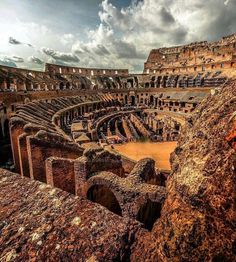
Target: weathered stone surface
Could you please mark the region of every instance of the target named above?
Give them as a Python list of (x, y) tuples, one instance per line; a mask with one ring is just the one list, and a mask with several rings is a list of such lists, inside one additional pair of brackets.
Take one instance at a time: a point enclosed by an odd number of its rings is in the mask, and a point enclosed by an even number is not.
[(130, 247), (134, 240), (136, 231), (140, 230), (137, 222), (117, 216), (101, 206), (84, 199), (76, 197), (58, 189), (49, 186), (38, 181), (34, 181), (9, 172), (5, 170), (0, 170), (0, 243), (0, 260), (3, 261), (127, 261), (130, 253)]
[(168, 180), (167, 187), (168, 195), (163, 207), (160, 220), (156, 222), (151, 234), (143, 235), (138, 238), (138, 242), (134, 249), (132, 256), (133, 261), (236, 261), (236, 221), (235, 198), (236, 194), (235, 181), (235, 170), (236, 156), (234, 143), (230, 143), (227, 140), (234, 129), (234, 125), (232, 118), (236, 110), (236, 84), (234, 83), (224, 88), (218, 95), (208, 97), (197, 109), (196, 113), (192, 117), (182, 132), (178, 147), (172, 157), (172, 167), (174, 171), (172, 177)]
[[(214, 261), (235, 261), (236, 248), (235, 177), (236, 100), (235, 96), (236, 84), (227, 85), (228, 78), (235, 76), (235, 55), (236, 33), (213, 43), (201, 42), (184, 46), (152, 50), (146, 63), (144, 74), (129, 75), (127, 70), (110, 70), (73, 68), (59, 65), (46, 65), (46, 72), (39, 72), (0, 66), (0, 90), (4, 91), (0, 95), (0, 137), (11, 138), (12, 148), (16, 172), (48, 183), (71, 193), (77, 193), (77, 197), (47, 185), (0, 170), (0, 261), (46, 261)], [(122, 141), (138, 139), (140, 134), (152, 138), (149, 128), (157, 132), (160, 140), (175, 140), (180, 131), (182, 132), (178, 146), (171, 158), (172, 166), (172, 173), (165, 189), (165, 174), (160, 174), (155, 170), (153, 160), (145, 159), (137, 163), (98, 148), (88, 149), (85, 144), (80, 147), (69, 133), (74, 120), (79, 118), (87, 120), (87, 128), (83, 127), (86, 138), (79, 142), (102, 139), (101, 145), (107, 141), (105, 134), (112, 137), (114, 131)], [(139, 106), (138, 113), (147, 107), (154, 109), (154, 116), (162, 111), (164, 121), (154, 122), (152, 118), (140, 119), (138, 115), (127, 115), (137, 110), (128, 111), (123, 105)], [(181, 116), (186, 122), (186, 127), (182, 129), (172, 117)], [(191, 113), (209, 92), (213, 95), (204, 101), (192, 117)], [(118, 123), (110, 121), (122, 117), (123, 132), (118, 127)], [(105, 206), (120, 216), (114, 215), (102, 206), (89, 202), (86, 198)], [(150, 232), (140, 229), (140, 225), (130, 218), (140, 221)], [(8, 120), (13, 113), (17, 114), (10, 120), (10, 137)], [(34, 75), (33, 80), (26, 80), (30, 74)], [(218, 94), (224, 83), (225, 89)]]

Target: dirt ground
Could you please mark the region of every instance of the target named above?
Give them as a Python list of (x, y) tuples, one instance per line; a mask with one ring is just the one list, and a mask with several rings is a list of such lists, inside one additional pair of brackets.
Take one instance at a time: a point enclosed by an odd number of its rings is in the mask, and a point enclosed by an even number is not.
[(156, 167), (162, 169), (171, 170), (169, 160), (170, 153), (173, 152), (177, 144), (177, 142), (160, 142), (156, 143), (150, 142), (130, 142), (125, 144), (119, 145), (114, 145), (115, 150), (128, 157), (135, 160), (139, 160), (146, 157), (149, 157), (153, 158), (156, 162)]

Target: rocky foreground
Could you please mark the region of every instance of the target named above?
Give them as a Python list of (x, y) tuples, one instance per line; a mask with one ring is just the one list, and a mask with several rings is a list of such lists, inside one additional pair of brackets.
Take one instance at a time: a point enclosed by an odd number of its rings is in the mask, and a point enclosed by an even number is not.
[(172, 167), (173, 173), (167, 184), (167, 189), (168, 195), (163, 207), (160, 220), (155, 224), (151, 234), (137, 237), (137, 242), (131, 257), (133, 261), (236, 261), (236, 174), (235, 170), (236, 158), (235, 152), (236, 148), (236, 83), (231, 83), (218, 94), (213, 95), (207, 98), (197, 109), (195, 114), (189, 119), (187, 124), (183, 131), (177, 147), (171, 158)]

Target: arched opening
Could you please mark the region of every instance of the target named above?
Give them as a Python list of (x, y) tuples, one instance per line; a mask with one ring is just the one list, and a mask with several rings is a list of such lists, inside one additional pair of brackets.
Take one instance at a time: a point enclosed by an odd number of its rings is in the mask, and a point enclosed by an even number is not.
[(125, 105), (128, 104), (128, 98), (126, 94), (125, 97)]
[(148, 199), (146, 203), (140, 207), (139, 211), (137, 215), (137, 220), (144, 224), (144, 227), (149, 230), (151, 231), (154, 223), (155, 223), (158, 218), (160, 218), (161, 210), (162, 206), (161, 203), (154, 202), (149, 199)]
[(68, 81), (66, 84), (66, 89), (70, 89), (70, 83)]
[(4, 136), (3, 135), (3, 131), (2, 126), (0, 121), (0, 142), (2, 140)]
[(150, 104), (152, 104), (153, 106), (154, 102), (154, 98), (152, 94), (150, 97)]
[(2, 166), (4, 168), (11, 169), (13, 164), (11, 148), (10, 139), (9, 125), (9, 121), (10, 120), (6, 119), (1, 127), (1, 124), (0, 127), (1, 128), (0, 135), (0, 166)]
[(8, 140), (10, 140), (9, 125), (9, 121), (7, 118), (4, 123), (4, 137)]
[(116, 214), (121, 216), (122, 214), (121, 208), (115, 196), (111, 190), (105, 186), (103, 185), (94, 185), (88, 190), (87, 194), (87, 198), (92, 201), (98, 203), (103, 206), (105, 207), (112, 212)]
[(62, 81), (59, 85), (60, 90), (63, 90), (64, 88), (64, 83)]
[(135, 96), (131, 96), (131, 105), (134, 106), (135, 106)]
[(133, 80), (134, 79), (129, 79), (128, 78), (127, 83), (129, 83), (129, 87), (132, 88), (134, 87)]
[(155, 105), (153, 106), (157, 107), (158, 103), (158, 98), (155, 98)]

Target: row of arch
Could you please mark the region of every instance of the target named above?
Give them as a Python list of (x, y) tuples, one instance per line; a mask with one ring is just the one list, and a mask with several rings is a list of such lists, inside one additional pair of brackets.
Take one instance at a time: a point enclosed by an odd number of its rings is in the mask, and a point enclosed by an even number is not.
[(149, 105), (147, 104), (152, 104), (157, 103), (158, 98), (154, 98), (154, 96), (152, 95), (149, 96), (149, 99), (147, 96), (146, 98), (140, 97), (139, 93), (138, 95), (130, 95), (126, 94), (125, 96), (124, 94), (124, 98), (120, 98), (117, 100), (123, 100), (123, 102), (125, 105), (130, 104), (131, 106), (135, 106), (138, 103), (144, 104), (142, 103)]

